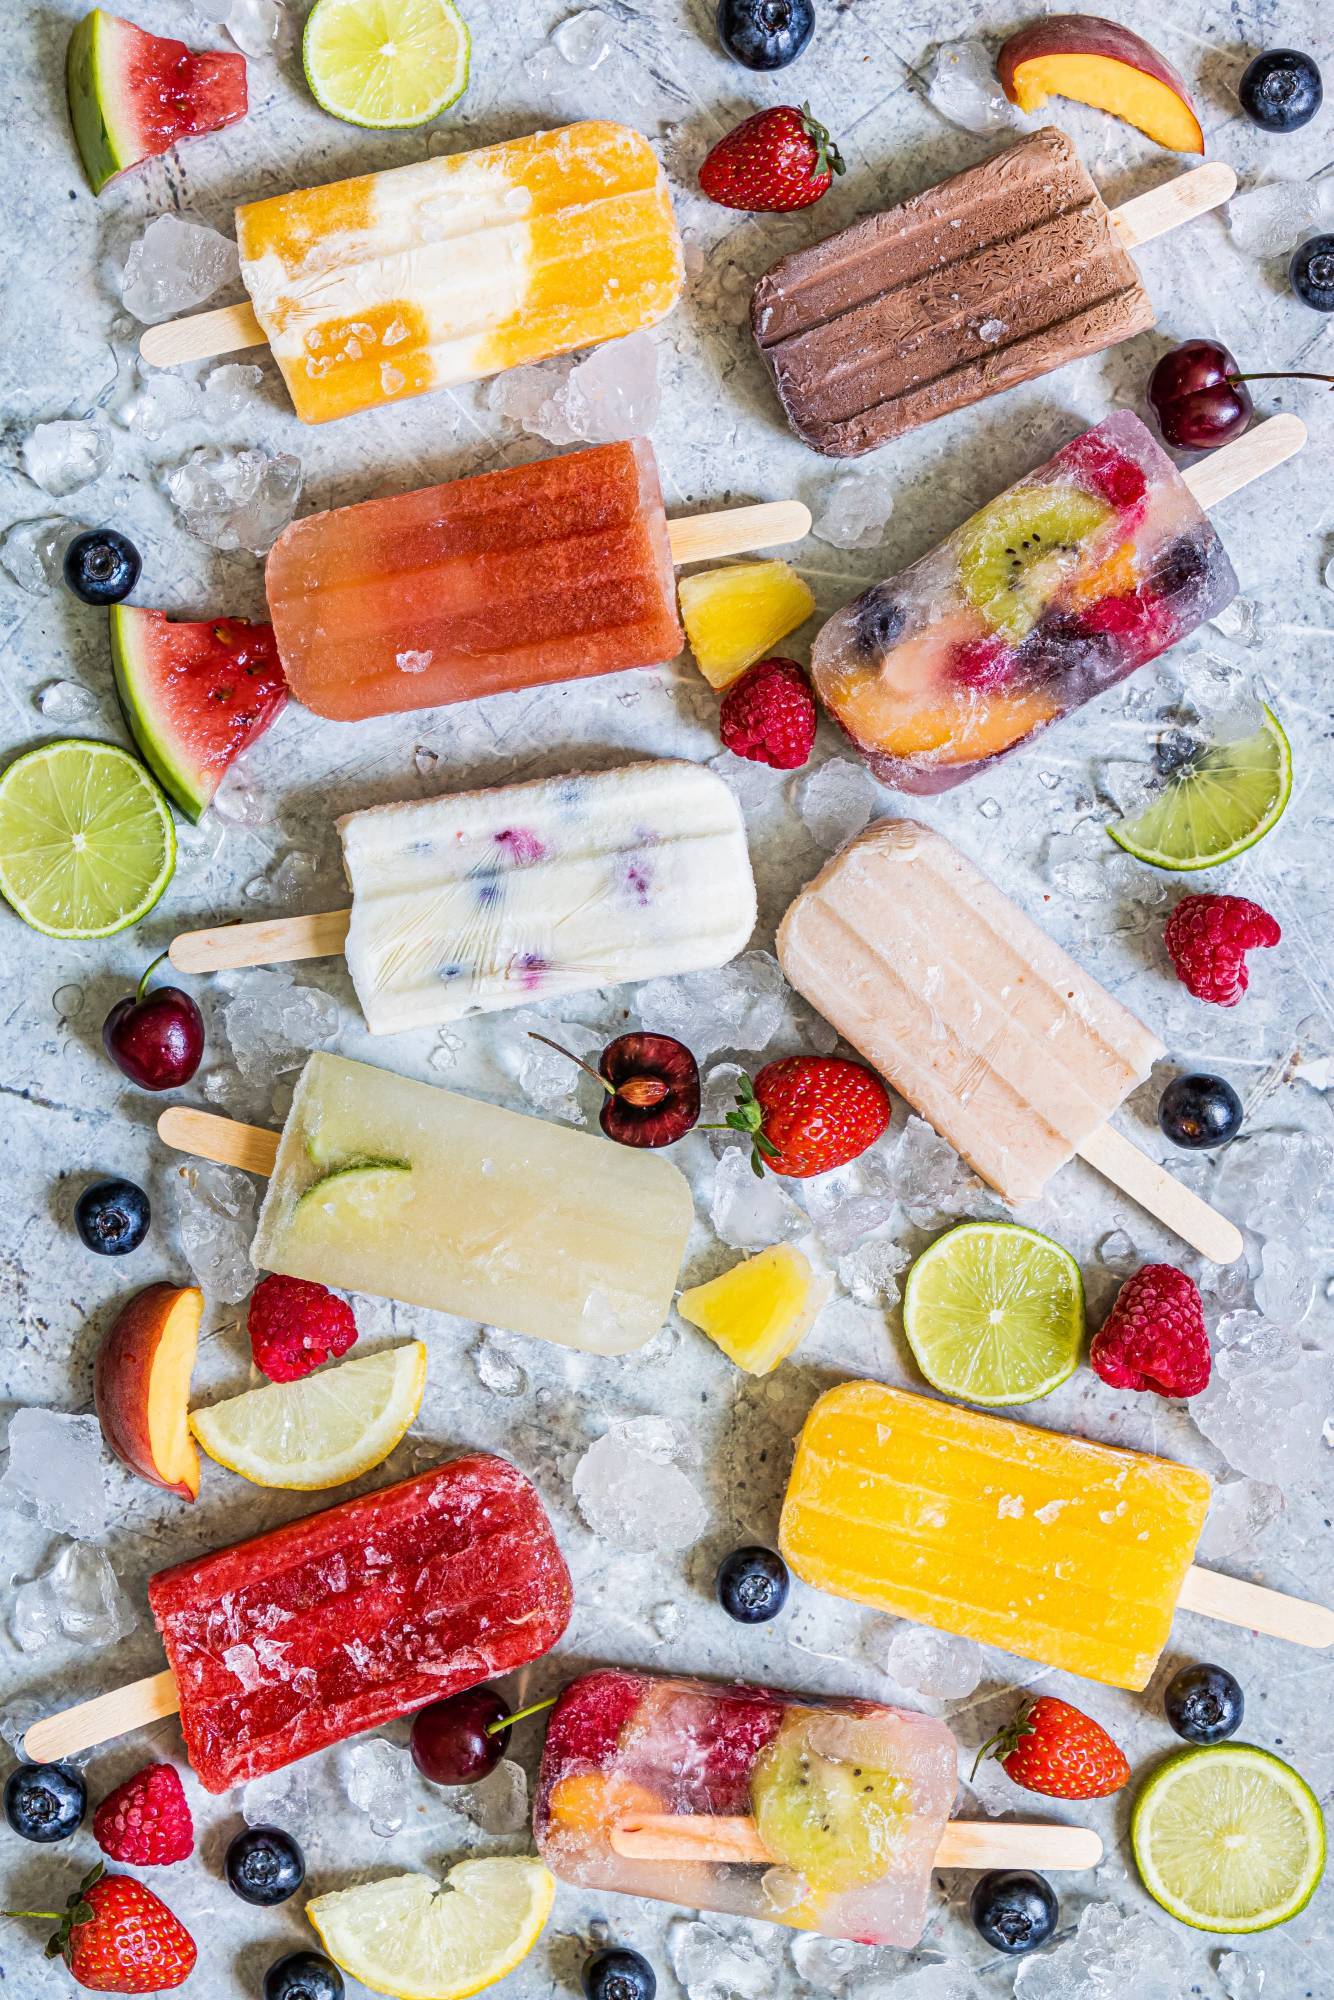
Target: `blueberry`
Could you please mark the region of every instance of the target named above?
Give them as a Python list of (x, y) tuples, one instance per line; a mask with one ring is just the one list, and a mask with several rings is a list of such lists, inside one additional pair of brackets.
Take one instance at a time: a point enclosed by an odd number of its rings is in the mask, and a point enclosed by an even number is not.
[(1172, 542), (1154, 564), (1151, 577), (1152, 586), (1162, 597), (1171, 597), (1203, 585), (1210, 566), (1208, 549), (1196, 538), (1184, 536)]
[(1235, 1089), (1224, 1079), (1210, 1074), (1192, 1073), (1176, 1077), (1165, 1089), (1159, 1101), (1158, 1120), (1162, 1132), (1173, 1144), (1193, 1150), (1208, 1149), (1224, 1144), (1237, 1134), (1243, 1119), (1242, 1103)]
[(129, 595), (139, 580), (142, 564), (139, 552), (127, 537), (114, 529), (89, 530), (75, 537), (68, 547), (64, 560), (64, 578), (69, 589), (85, 603), (101, 606), (119, 602)]
[(855, 643), (864, 654), (878, 660), (894, 645), (903, 633), (907, 620), (905, 609), (891, 594), (887, 585), (877, 585), (867, 591), (849, 607)]
[(1238, 89), (1242, 108), (1250, 119), (1265, 130), (1278, 133), (1293, 132), (1308, 123), (1321, 106), (1323, 91), (1319, 68), (1309, 56), (1290, 48), (1268, 50), (1255, 58), (1245, 70)]
[(789, 1592), (789, 1573), (782, 1557), (764, 1546), (747, 1546), (735, 1550), (723, 1560), (717, 1571), (716, 1588), (720, 1603), (729, 1616), (741, 1623), (754, 1624), (768, 1622), (782, 1610)]
[(786, 67), (802, 53), (814, 32), (815, 18), (812, 0), (719, 0), (716, 29), (725, 50), (749, 69), (765, 71)]
[(74, 1210), (75, 1227), (83, 1244), (95, 1253), (111, 1256), (122, 1256), (136, 1249), (143, 1241), (149, 1229), (151, 1214), (148, 1198), (141, 1188), (126, 1179), (108, 1178), (90, 1184), (79, 1197)]
[(612, 1947), (598, 1951), (586, 1961), (582, 1971), (582, 1987), (587, 2000), (654, 2000), (657, 1985), (655, 1973), (646, 1959), (636, 1951), (626, 1948)]
[(1320, 312), (1334, 312), (1334, 234), (1320, 234), (1309, 239), (1294, 251), (1289, 268), (1289, 280), (1294, 291), (1303, 302)]
[(1215, 1664), (1197, 1664), (1181, 1669), (1169, 1683), (1164, 1693), (1164, 1708), (1167, 1721), (1177, 1734), (1192, 1744), (1211, 1745), (1232, 1736), (1240, 1726), (1245, 1711), (1242, 1688), (1233, 1675)]
[(1007, 1955), (1020, 1955), (1044, 1944), (1054, 1932), (1059, 1916), (1059, 1902), (1049, 1883), (1040, 1875), (1026, 1870), (998, 1870), (983, 1875), (974, 1887), (970, 1906), (973, 1923), (985, 1941)]
[(338, 1968), (327, 1956), (312, 1949), (299, 1949), (278, 1960), (268, 1968), (263, 1981), (263, 2000), (343, 2000), (344, 1981)]
[(281, 1829), (266, 1825), (255, 1825), (234, 1836), (226, 1852), (225, 1871), (229, 1885), (238, 1897), (252, 1905), (271, 1906), (287, 1900), (301, 1887), (305, 1876), (304, 1857), (295, 1840)]
[(11, 1773), (5, 1785), (3, 1800), (5, 1817), (11, 1829), (23, 1839), (44, 1844), (60, 1841), (74, 1833), (83, 1820), (87, 1802), (86, 1786), (80, 1774), (68, 1765), (24, 1763)]

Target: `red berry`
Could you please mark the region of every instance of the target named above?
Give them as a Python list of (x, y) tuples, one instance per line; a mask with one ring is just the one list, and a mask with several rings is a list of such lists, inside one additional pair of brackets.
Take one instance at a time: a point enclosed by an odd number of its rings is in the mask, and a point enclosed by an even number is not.
[(103, 1024), (103, 1046), (120, 1070), (140, 1087), (154, 1091), (174, 1089), (188, 1082), (198, 1069), (205, 1047), (205, 1024), (196, 1002), (183, 990), (172, 985), (150, 990), (146, 984), (154, 968), (150, 965), (134, 995), (124, 997), (110, 1009)]
[(692, 1729), (690, 1761), (682, 1775), (689, 1791), (689, 1810), (723, 1815), (746, 1814), (750, 1805), (749, 1781), (756, 1759), (779, 1731), (785, 1710), (782, 1701), (760, 1689), (749, 1699), (727, 1700), (699, 1730)]
[(1174, 626), (1170, 610), (1159, 597), (1147, 591), (1136, 591), (1118, 596), (1107, 596), (1087, 607), (1080, 615), (1080, 626), (1084, 631), (1105, 633), (1121, 640), (1137, 662), (1142, 663), (1167, 647), (1173, 640)]
[(1055, 466), (1072, 474), (1089, 490), (1119, 510), (1126, 510), (1138, 505), (1147, 491), (1147, 475), (1137, 461), (1117, 448), (1096, 428), (1075, 438), (1056, 455)]
[(810, 116), (809, 107), (776, 106), (747, 118), (714, 146), (701, 165), (698, 177), (702, 191), (712, 200), (726, 207), (754, 212), (783, 212), (804, 208), (819, 200), (830, 187), (834, 174), (844, 172), (844, 161), (824, 128)]
[(1086, 1799), (1108, 1795), (1122, 1789), (1130, 1777), (1129, 1765), (1121, 1750), (1101, 1725), (1082, 1712), (1056, 1697), (1044, 1696), (1025, 1704), (1013, 1720), (979, 1753), (978, 1762), (986, 1755), (995, 1755), (1012, 1781), (1025, 1789), (1052, 1797)]
[(757, 1175), (766, 1167), (773, 1173), (801, 1179), (828, 1172), (856, 1158), (882, 1135), (891, 1117), (890, 1099), (881, 1081), (865, 1066), (839, 1057), (791, 1057), (764, 1066), (753, 1082), (742, 1077), (735, 1111), (727, 1114), (726, 1125), (753, 1138), (752, 1164)]
[(351, 1305), (321, 1284), (276, 1275), (264, 1278), (251, 1296), (248, 1313), (248, 1328), (255, 1365), (273, 1382), (300, 1380), (330, 1358), (344, 1355), (356, 1341), (357, 1329)]
[(751, 666), (725, 691), (720, 709), (720, 735), (725, 747), (739, 756), (783, 770), (794, 770), (805, 763), (813, 746), (818, 718), (815, 701), (807, 675), (797, 662), (783, 657), (771, 657)]
[(95, 1811), (93, 1833), (101, 1849), (112, 1859), (136, 1866), (167, 1865), (187, 1858), (194, 1850), (194, 1833), (192, 1817), (177, 1770), (169, 1764), (159, 1763), (145, 1767), (110, 1794)]
[(1149, 378), (1147, 395), (1165, 441), (1175, 449), (1211, 449), (1242, 434), (1253, 417), (1253, 401), (1230, 352), (1219, 343), (1199, 338), (1179, 344), (1160, 359)]
[(977, 693), (989, 693), (1002, 686), (1015, 669), (1015, 655), (1013, 649), (1000, 639), (989, 638), (966, 641), (956, 647), (949, 657), (948, 672), (950, 680)]
[(1246, 898), (1217, 894), (1186, 896), (1172, 911), (1165, 927), (1165, 943), (1180, 980), (1196, 998), (1225, 1006), (1236, 1005), (1249, 984), (1249, 971), (1244, 956), (1249, 949), (1276, 946), (1282, 937), (1279, 925), (1261, 906)]
[(1114, 1387), (1184, 1398), (1198, 1394), (1208, 1385), (1211, 1369), (1211, 1353), (1199, 1290), (1190, 1278), (1174, 1267), (1155, 1263), (1142, 1268), (1122, 1285), (1108, 1317), (1090, 1345), (1090, 1363), (1101, 1379)]
[(610, 1089), (598, 1119), (604, 1134), (618, 1143), (649, 1149), (671, 1144), (685, 1136), (699, 1120), (700, 1086), (698, 1067), (691, 1051), (675, 1038), (647, 1033), (630, 1033), (616, 1038), (603, 1049), (597, 1070)]
[(189, 1933), (157, 1895), (132, 1877), (104, 1873), (100, 1865), (71, 1897), (58, 1932), (48, 1948), (51, 1956), (63, 1955), (75, 1981), (87, 1989), (103, 1992), (156, 1994), (182, 1985), (194, 1968), (198, 1951)]
[(428, 1780), (449, 1787), (473, 1784), (490, 1773), (500, 1761), (510, 1740), (510, 1728), (498, 1726), (505, 1723), (510, 1711), (493, 1687), (480, 1686), (428, 1705), (417, 1713), (412, 1726), (410, 1745), (413, 1762)]
[(603, 1669), (580, 1678), (563, 1693), (552, 1712), (546, 1739), (546, 1754), (563, 1764), (579, 1760), (601, 1766), (613, 1758), (625, 1727), (639, 1707), (647, 1691), (647, 1683), (633, 1675), (616, 1669)]

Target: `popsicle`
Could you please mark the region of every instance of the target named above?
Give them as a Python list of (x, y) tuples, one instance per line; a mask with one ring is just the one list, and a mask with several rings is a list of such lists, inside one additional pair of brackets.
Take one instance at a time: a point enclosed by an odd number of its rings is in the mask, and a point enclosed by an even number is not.
[(801, 1433), (780, 1523), (779, 1546), (797, 1576), (819, 1589), (1108, 1684), (1139, 1690), (1148, 1684), (1178, 1607), (1315, 1648), (1334, 1644), (1334, 1610), (1191, 1565), (1209, 1504), (1210, 1480), (1198, 1470), (1141, 1453), (1049, 1432), (870, 1382), (850, 1382), (828, 1391), (814, 1404)]
[(877, 822), (835, 857), (792, 903), (778, 930), (777, 953), (786, 977), (1009, 1204), (1033, 1200), (1076, 1152), (1209, 1258), (1228, 1263), (1242, 1252), (1240, 1232), (1107, 1123), (1112, 1114), (1165, 1052), (1160, 1040), (1085, 972), (942, 835), (914, 821)]
[(282, 1135), (183, 1107), (172, 1107), (159, 1118), (158, 1133), (171, 1147), (272, 1177), (250, 1254), (258, 1268), (431, 1308), (589, 1352), (615, 1354), (642, 1347), (665, 1323), (693, 1215), (690, 1185), (666, 1159), (319, 1051), (306, 1061)]
[(1022, 1824), (948, 1825), (957, 1787), (956, 1742), (943, 1721), (870, 1701), (797, 1696), (762, 1687), (606, 1669), (586, 1674), (564, 1690), (550, 1719), (536, 1796), (535, 1833), (541, 1855), (557, 1877), (594, 1890), (633, 1894), (873, 1943), (913, 1947), (924, 1929), (932, 1867), (1093, 1866), (1102, 1844), (1087, 1828)]
[(777, 502), (667, 523), (652, 447), (642, 440), (614, 443), (303, 518), (280, 535), (267, 560), (266, 582), (276, 639), (292, 692), (312, 711), (338, 721), (440, 705), (526, 687), (654, 665), (682, 650), (673, 564), (798, 539), (810, 528), (810, 513), (799, 503)]
[(214, 1553), (163, 1570), (148, 1581), (149, 1603), (170, 1663), (169, 1670), (40, 1721), (26, 1732), (26, 1754), (39, 1762), (71, 1755), (179, 1710), (190, 1763), (204, 1788), (212, 1793), (267, 1774), (333, 1743), (541, 1658), (563, 1635), (573, 1606), (571, 1580), (538, 1494), (525, 1475), (502, 1458), (474, 1453)]
[(957, 785), (1113, 686), (1222, 610), (1237, 593), (1237, 576), (1203, 509), (1290, 457), (1305, 441), (1305, 428), (1294, 415), (1275, 417), (1181, 474), (1133, 412), (1123, 409), (1070, 443), (971, 517), (947, 541), (833, 616), (816, 636), (812, 676), (823, 702), (882, 781), (904, 791), (929, 794)]
[(783, 257), (757, 284), (752, 301), (752, 330), (794, 432), (815, 449), (836, 458), (860, 455), (938, 417), (1127, 339), (1154, 325), (1154, 310), (1129, 251), (1226, 201), (1236, 189), (1236, 174), (1222, 162), (1200, 166), (1109, 213), (1067, 136), (1047, 126), (991, 158), (886, 211), (865, 218), (826, 241)]
[(440, 157), (244, 205), (235, 214), (242, 275), (254, 308), (224, 308), (146, 330), (140, 351), (152, 366), (169, 366), (269, 342), (301, 420), (318, 423), (622, 336), (653, 325), (675, 306), (684, 282), (683, 256), (664, 173), (646, 139), (621, 124), (588, 121), (467, 152)]
[(663, 760), (364, 810), (339, 819), (345, 868), (354, 899), (352, 909), (183, 934), (170, 947), (173, 965), (196, 972), (344, 953), (369, 1031), (385, 1034), (600, 988), (724, 964), (745, 946), (755, 923), (756, 897), (741, 813), (733, 792), (715, 772), (686, 762)]

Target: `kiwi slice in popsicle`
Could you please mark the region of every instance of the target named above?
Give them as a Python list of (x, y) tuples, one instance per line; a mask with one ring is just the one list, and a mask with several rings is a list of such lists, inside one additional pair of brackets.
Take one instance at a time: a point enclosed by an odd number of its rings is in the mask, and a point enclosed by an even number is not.
[(1111, 507), (1081, 488), (1061, 484), (1014, 487), (980, 510), (959, 531), (958, 558), (961, 591), (992, 628), (1017, 645), (1033, 627), (1061, 583), (1077, 566), (1085, 540), (1113, 516)]
[(908, 1788), (897, 1774), (854, 1760), (827, 1757), (812, 1747), (809, 1715), (785, 1725), (756, 1761), (750, 1782), (752, 1811), (762, 1840), (776, 1860), (802, 1875), (813, 1890), (837, 1893), (868, 1883), (886, 1872), (909, 1804)]

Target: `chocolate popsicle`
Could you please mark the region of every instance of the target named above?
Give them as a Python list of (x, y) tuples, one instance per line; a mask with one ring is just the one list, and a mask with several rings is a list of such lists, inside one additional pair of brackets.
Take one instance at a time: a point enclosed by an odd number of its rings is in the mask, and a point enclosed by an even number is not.
[(756, 285), (751, 308), (752, 331), (795, 434), (816, 450), (833, 457), (855, 457), (933, 419), (1149, 329), (1155, 312), (1113, 219), (1067, 136), (1048, 126), (892, 209), (865, 218), (822, 243), (782, 258)]

